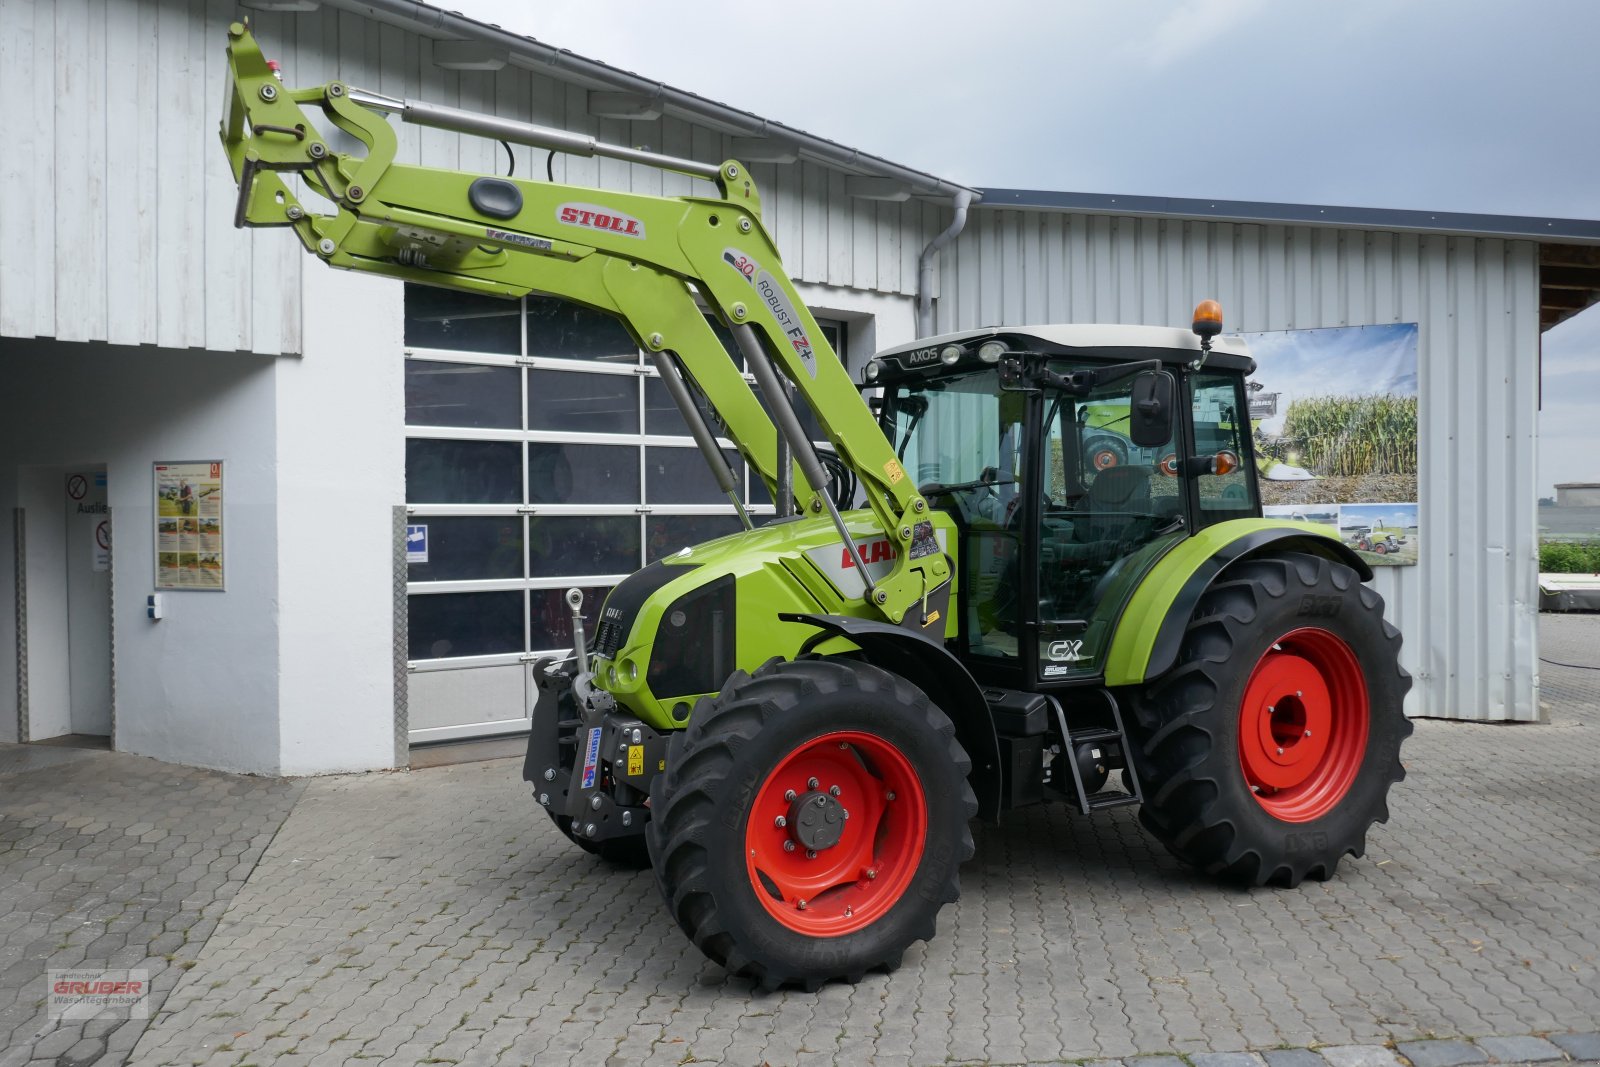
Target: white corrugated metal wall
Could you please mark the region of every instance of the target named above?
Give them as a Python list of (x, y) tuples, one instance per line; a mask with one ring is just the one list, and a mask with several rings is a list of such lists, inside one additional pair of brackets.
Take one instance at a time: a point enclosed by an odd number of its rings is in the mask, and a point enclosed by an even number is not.
[(1534, 496), (1539, 371), (1538, 248), (1531, 242), (1306, 227), (1137, 218), (1055, 212), (980, 210), (944, 257), (936, 315), (939, 332), (998, 323), (1087, 322), (1186, 325), (1195, 302), (1208, 296), (1221, 300), (1230, 333), (1400, 322), (1419, 323), (1421, 556), (1418, 566), (1379, 568), (1376, 583), (1405, 639), (1403, 661), (1418, 679), (1407, 709), (1416, 715), (1469, 719), (1538, 719), (1537, 548)]
[[(0, 0), (0, 251), (0, 335), (276, 353), (302, 351), (299, 284), (304, 254), (296, 241), (276, 232), (237, 233), (231, 226), (235, 191), (216, 133), (224, 94), (226, 27), (240, 9), (224, 0)], [(730, 153), (726, 135), (670, 116), (652, 121), (599, 120), (587, 114), (587, 89), (512, 66), (496, 71), (450, 71), (432, 63), (433, 40), (348, 12), (327, 9), (301, 14), (250, 11), (257, 36), (294, 86), (338, 78), (375, 91), (495, 113), (715, 163)], [(938, 204), (876, 202), (845, 195), (845, 174), (802, 159), (799, 163), (752, 165), (788, 269), (803, 281), (903, 294), (915, 292), (917, 255), (944, 224)], [(493, 142), (400, 124), (401, 161), (499, 174), (506, 168), (505, 152)], [(703, 182), (627, 164), (557, 155), (556, 180), (652, 193), (705, 191)], [(544, 176), (545, 153), (516, 146), (516, 174)]]

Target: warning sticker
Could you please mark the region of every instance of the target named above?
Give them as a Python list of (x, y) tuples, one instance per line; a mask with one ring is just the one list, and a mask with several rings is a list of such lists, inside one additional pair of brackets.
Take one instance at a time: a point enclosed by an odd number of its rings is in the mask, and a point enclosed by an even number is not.
[(583, 789), (589, 789), (594, 787), (596, 777), (601, 736), (601, 728), (595, 727), (590, 730), (586, 747), (585, 760), (581, 784)]
[(627, 772), (629, 776), (638, 776), (644, 774), (644, 747), (640, 745), (632, 745), (628, 747), (627, 766)]
[(936, 539), (932, 522), (925, 520), (916, 524), (913, 528), (913, 539), (908, 553), (910, 559), (917, 559), (936, 554), (940, 551), (939, 543)]
[(884, 466), (884, 470), (891, 484), (897, 484), (906, 476), (903, 467), (895, 460), (890, 460)]

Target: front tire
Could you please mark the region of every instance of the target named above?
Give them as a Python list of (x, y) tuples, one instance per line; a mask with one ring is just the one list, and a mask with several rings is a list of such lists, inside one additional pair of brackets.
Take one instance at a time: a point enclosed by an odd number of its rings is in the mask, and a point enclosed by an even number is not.
[(1405, 775), (1398, 751), (1413, 727), (1401, 708), (1412, 679), (1398, 664), (1401, 634), (1383, 620), (1383, 599), (1346, 566), (1308, 555), (1287, 555), (1235, 563), (1203, 596), (1188, 625), (1175, 667), (1133, 695), (1133, 756), (1146, 797), (1140, 820), (1174, 855), (1194, 866), (1233, 881), (1294, 886), (1305, 878), (1329, 879), (1344, 855), (1362, 856), (1369, 827), (1388, 818), (1387, 793)]
[(675, 920), (708, 958), (768, 989), (791, 983), (814, 989), (831, 980), (855, 981), (871, 970), (894, 970), (912, 942), (933, 938), (937, 912), (959, 896), (958, 867), (975, 851), (968, 823), (978, 807), (966, 779), (971, 763), (955, 739), (953, 725), (922, 691), (903, 679), (864, 663), (815, 659), (769, 663), (751, 676), (736, 672), (716, 698), (700, 702), (689, 725), (671, 740), (667, 771), (654, 779), (647, 838), (660, 889)]

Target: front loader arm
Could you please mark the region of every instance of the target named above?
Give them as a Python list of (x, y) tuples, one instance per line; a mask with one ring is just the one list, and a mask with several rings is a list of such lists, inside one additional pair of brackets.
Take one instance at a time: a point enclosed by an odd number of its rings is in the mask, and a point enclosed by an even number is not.
[[(781, 425), (776, 427), (700, 312), (696, 292), (734, 332), (758, 380), (776, 386), (776, 371), (802, 394), (839, 456), (855, 472), (875, 517), (899, 549), (892, 572), (872, 584), (866, 597), (885, 618), (917, 628), (930, 624), (927, 601), (950, 581), (949, 561), (936, 548), (924, 502), (787, 276), (761, 217), (759, 193), (742, 166), (733, 160), (716, 166), (586, 141), (574, 135), (450, 109), (383, 98), (336, 82), (312, 89), (285, 90), (245, 26), (232, 25), (228, 53), (232, 78), (220, 134), (240, 189), (235, 221), (240, 226), (287, 226), (328, 265), (465, 291), (515, 298), (538, 291), (618, 316), (645, 351), (672, 355), (713, 405), (737, 448), (777, 498), (780, 431), (786, 426), (795, 457), (795, 494), (803, 512), (832, 514), (850, 553), (856, 550), (831, 500), (810, 444), (800, 440), (781, 387), (762, 390)], [(606, 154), (715, 181), (717, 197), (652, 196), (396, 164), (397, 141), (384, 110), (411, 121), (572, 151)], [(364, 156), (333, 152), (302, 107), (310, 104), (367, 148)], [(308, 212), (282, 177), (294, 173), (337, 207), (332, 215)]]

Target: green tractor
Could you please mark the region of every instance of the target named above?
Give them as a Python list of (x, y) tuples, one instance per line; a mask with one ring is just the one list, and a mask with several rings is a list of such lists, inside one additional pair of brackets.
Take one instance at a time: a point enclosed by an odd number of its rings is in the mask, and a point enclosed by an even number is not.
[[(245, 26), (230, 27), (232, 84), (221, 136), (240, 186), (238, 224), (285, 226), (328, 265), (477, 293), (554, 295), (618, 316), (647, 354), (747, 529), (659, 560), (618, 584), (600, 607), (592, 648), (584, 641), (582, 594), (571, 590), (574, 654), (535, 664), (540, 693), (523, 770), (538, 804), (575, 845), (616, 862), (651, 865), (672, 918), (710, 959), (767, 987), (818, 984), (894, 967), (958, 894), (959, 867), (974, 851), (969, 822), (1056, 802), (1085, 813), (1134, 804), (1146, 829), (1183, 861), (1230, 881), (1290, 885), (1330, 877), (1345, 854), (1359, 855), (1401, 769), (1406, 674), (1367, 565), (1327, 526), (1262, 519), (1245, 382), (1254, 365), (1240, 342), (1221, 338), (1221, 308), (1203, 302), (1192, 329), (1118, 326), (997, 327), (932, 338), (879, 353), (852, 383), (796, 292), (762, 223), (760, 195), (740, 164), (675, 159), (499, 118), (382, 96), (341, 84), (283, 90)], [(666, 168), (713, 183), (705, 196), (664, 198), (396, 164), (390, 114), (410, 122)], [(698, 402), (704, 402), (786, 515), (757, 527)], [(314, 107), (367, 147), (364, 156), (332, 153), (303, 108)], [(283, 178), (295, 174), (336, 205), (326, 216), (306, 211)], [(701, 302), (732, 335), (760, 398), (707, 323)], [(832, 446), (819, 451), (802, 428), (791, 388)]]

